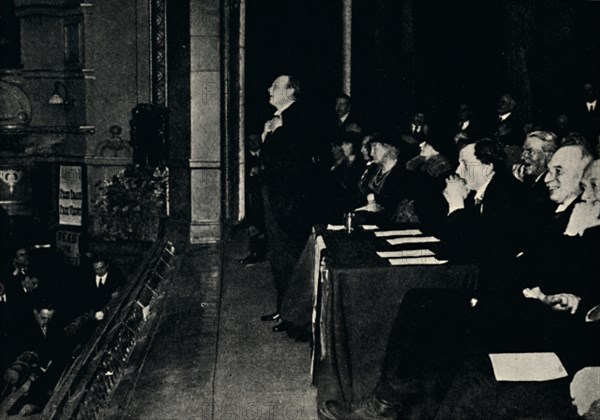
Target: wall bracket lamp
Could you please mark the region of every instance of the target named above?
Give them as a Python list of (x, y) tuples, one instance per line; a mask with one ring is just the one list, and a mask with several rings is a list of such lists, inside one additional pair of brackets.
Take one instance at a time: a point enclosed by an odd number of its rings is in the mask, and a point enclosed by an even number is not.
[(54, 105), (61, 106), (68, 110), (73, 107), (74, 103), (69, 97), (68, 91), (66, 87), (63, 82), (58, 81), (54, 81), (54, 90), (48, 102), (49, 104)]

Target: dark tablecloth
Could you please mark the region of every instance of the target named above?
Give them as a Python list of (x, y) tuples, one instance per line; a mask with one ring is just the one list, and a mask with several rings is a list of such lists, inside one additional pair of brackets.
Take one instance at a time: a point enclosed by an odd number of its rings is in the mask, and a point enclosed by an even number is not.
[[(323, 254), (326, 259), (326, 272), (322, 273), (318, 310), (319, 317), (316, 345), (315, 381), (318, 388), (318, 403), (331, 399), (350, 401), (372, 393), (379, 376), (379, 371), (385, 352), (388, 337), (404, 294), (412, 288), (475, 288), (478, 271), (474, 265), (456, 265), (452, 264), (436, 265), (391, 266), (387, 260), (377, 256), (376, 251), (428, 248), (434, 251), (439, 244), (414, 244), (391, 247), (383, 238), (376, 238), (372, 232), (359, 232), (349, 235), (343, 232), (323, 232), (326, 249)], [(306, 302), (306, 294), (310, 296), (312, 288), (309, 270), (314, 270), (314, 261), (307, 263), (311, 258), (315, 259), (315, 242), (317, 234), (313, 234), (305, 248), (297, 269), (298, 275), (295, 290), (304, 282), (303, 299), (296, 294), (296, 306), (306, 308), (307, 304), (297, 304), (302, 300)]]

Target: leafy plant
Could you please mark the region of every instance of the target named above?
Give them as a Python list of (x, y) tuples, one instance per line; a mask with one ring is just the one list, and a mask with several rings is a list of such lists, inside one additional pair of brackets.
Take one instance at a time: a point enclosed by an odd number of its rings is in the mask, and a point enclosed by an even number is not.
[(165, 214), (168, 177), (168, 168), (163, 169), (132, 164), (110, 179), (104, 180), (96, 184), (96, 197), (93, 203), (95, 213), (98, 217), (103, 239), (112, 241), (123, 240), (155, 240), (158, 235), (159, 218)]

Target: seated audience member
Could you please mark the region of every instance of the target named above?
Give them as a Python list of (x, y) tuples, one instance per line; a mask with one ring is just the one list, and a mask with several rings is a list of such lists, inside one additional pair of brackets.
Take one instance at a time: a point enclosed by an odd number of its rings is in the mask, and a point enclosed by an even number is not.
[(462, 133), (466, 137), (474, 140), (480, 137), (481, 133), (481, 129), (476, 122), (473, 117), (473, 113), (471, 108), (468, 103), (461, 103), (458, 108), (458, 122), (454, 126), (450, 133), (451, 137), (455, 137), (457, 134)]
[(104, 257), (96, 256), (92, 261), (93, 272), (89, 274), (83, 279), (82, 286), (82, 297), (84, 310), (90, 314), (95, 319), (100, 321), (104, 318), (107, 304), (118, 295), (121, 287), (124, 283), (124, 279), (122, 274), (119, 270), (112, 268)]
[(498, 115), (494, 133), (494, 138), (504, 145), (507, 156), (507, 162), (510, 168), (515, 163), (519, 162), (520, 150), (524, 134), (523, 124), (516, 114), (515, 109), (517, 103), (510, 93), (505, 93), (500, 97), (498, 107)]
[(365, 163), (358, 154), (359, 143), (361, 138), (360, 134), (348, 132), (343, 135), (341, 141), (341, 147), (343, 155), (343, 159), (337, 167), (332, 168), (331, 177), (332, 184), (331, 188), (332, 216), (340, 221), (344, 213), (352, 211), (360, 205), (360, 194), (358, 188), (358, 184), (365, 168)]
[(412, 113), (410, 116), (409, 122), (398, 130), (402, 141), (397, 143), (400, 149), (402, 163), (405, 164), (410, 159), (418, 154), (419, 150), (418, 145), (424, 141), (430, 134), (430, 127), (426, 120), (427, 116), (422, 107)]
[(447, 205), (442, 195), (442, 192), (445, 186), (445, 180), (451, 173), (452, 167), (448, 159), (437, 150), (439, 142), (429, 139), (420, 144), (420, 154), (407, 162), (406, 167), (411, 174), (411, 190), (410, 195), (414, 200), (414, 210), (420, 222), (426, 230), (436, 231), (439, 227), (447, 213)]
[(547, 166), (553, 154), (558, 147), (558, 142), (557, 138), (553, 133), (546, 131), (533, 131), (527, 135), (522, 150), (520, 163), (513, 165), (513, 175), (528, 187), (528, 198), (533, 214), (537, 214), (541, 217), (532, 217), (533, 222), (547, 220), (548, 216), (553, 212), (555, 207), (549, 197), (549, 192), (544, 181), (547, 170)]
[(528, 224), (531, 216), (527, 212), (524, 186), (510, 175), (506, 168), (506, 156), (501, 144), (488, 139), (484, 139), (472, 144), (468, 144), (460, 151), (458, 168), (455, 175), (449, 177), (443, 194), (448, 204), (449, 213), (440, 235), (444, 239), (449, 257), (463, 260), (474, 259), (480, 264), (480, 291), (492, 286), (507, 285), (513, 276), (511, 271), (514, 267), (515, 256), (521, 251), (524, 229)]
[[(506, 168), (503, 147), (493, 140), (485, 139), (461, 149), (457, 175), (449, 178), (444, 193), (450, 212), (447, 218), (445, 240), (453, 247), (463, 248), (463, 254), (476, 259), (480, 265), (479, 291), (475, 292), (455, 290), (417, 289), (408, 292), (404, 297), (388, 340), (388, 344), (374, 398), (368, 398), (356, 407), (349, 407), (337, 401), (328, 401), (320, 410), (324, 417), (331, 419), (394, 419), (399, 408), (406, 416), (414, 408), (410, 406), (425, 388), (434, 389), (439, 401), (443, 396), (454, 373), (460, 366), (473, 339), (471, 326), (480, 315), (474, 311), (474, 296), (483, 301), (494, 295), (505, 295), (512, 284), (511, 278), (514, 274), (514, 260), (520, 248), (521, 225), (528, 219), (523, 212), (523, 186), (509, 174)], [(424, 418), (435, 416), (435, 407), (429, 404), (429, 412)], [(469, 192), (476, 192), (474, 198)]]
[(582, 100), (575, 105), (572, 114), (573, 124), (575, 128), (577, 128), (590, 143), (594, 149), (600, 133), (600, 105), (598, 91), (595, 85), (589, 81), (584, 83), (582, 91)]
[(360, 152), (362, 156), (364, 162), (368, 165), (372, 164), (371, 147), (371, 142), (374, 137), (374, 135), (367, 135), (363, 137), (361, 144)]
[[(570, 215), (567, 230), (553, 241), (553, 254), (547, 254), (529, 275), (529, 287), (523, 290), (522, 296), (496, 302), (496, 314), (510, 306), (510, 315), (505, 317), (501, 324), (493, 324), (495, 340), (488, 340), (481, 350), (467, 361), (456, 378), (437, 417), (441, 419), (466, 419), (487, 417), (492, 413), (500, 418), (575, 418), (573, 408), (569, 406), (568, 382), (581, 368), (600, 365), (600, 355), (592, 343), (600, 331), (600, 287), (595, 279), (598, 266), (596, 255), (600, 237), (597, 233), (600, 222), (600, 191), (594, 187), (594, 180), (600, 179), (600, 161), (595, 161), (587, 167), (582, 180), (584, 191), (582, 198)], [(550, 352), (557, 354), (568, 374), (568, 378), (537, 382), (496, 381), (487, 352), (533, 353)], [(589, 160), (589, 155), (582, 157), (575, 146), (567, 146), (550, 164), (550, 168), (559, 168), (569, 176), (576, 176)], [(592, 400), (577, 407), (581, 416), (588, 411)], [(554, 201), (560, 205), (572, 195), (554, 195)], [(596, 380), (595, 389), (588, 393), (600, 398), (600, 383)], [(583, 238), (567, 238), (571, 234), (583, 234)], [(580, 213), (577, 208), (589, 207)]]
[(587, 367), (577, 372), (574, 377), (570, 385), (570, 393), (573, 400), (573, 404), (577, 409), (577, 414), (587, 420), (596, 420), (600, 418), (600, 366)]
[(18, 246), (14, 251), (14, 255), (11, 262), (8, 266), (3, 267), (2, 279), (4, 280), (6, 289), (10, 291), (13, 287), (18, 288), (20, 280), (26, 273), (30, 266), (30, 253), (28, 248), (23, 246)]
[(335, 112), (337, 116), (338, 137), (341, 141), (341, 137), (347, 132), (356, 132), (360, 133), (361, 130), (360, 125), (352, 109), (351, 99), (349, 95), (342, 93), (336, 97)]
[(32, 406), (28, 410), (38, 411), (47, 401), (69, 357), (69, 353), (63, 346), (64, 339), (61, 326), (57, 324), (55, 318), (56, 310), (53, 304), (43, 299), (39, 299), (24, 320), (23, 327), (11, 336), (12, 349), (11, 354), (13, 360), (25, 352), (34, 352), (37, 356), (40, 369), (39, 378), (32, 385), (28, 393), (13, 406), (12, 410), (19, 409), (26, 405)]
[(593, 153), (594, 151), (587, 139), (584, 136), (577, 132), (569, 132), (566, 137), (562, 138), (559, 142), (560, 146), (579, 145), (585, 148), (588, 152)]
[(362, 194), (363, 200), (367, 205), (356, 210), (365, 221), (378, 222), (384, 224), (392, 224), (399, 205), (407, 196), (408, 182), (406, 169), (398, 162), (401, 140), (391, 133), (385, 135), (379, 134), (371, 139), (371, 154), (374, 166), (372, 171), (369, 166), (359, 183), (359, 189)]
[(554, 122), (551, 126), (551, 130), (557, 137), (560, 140), (567, 136), (571, 131), (571, 122), (566, 114), (559, 114), (556, 118)]

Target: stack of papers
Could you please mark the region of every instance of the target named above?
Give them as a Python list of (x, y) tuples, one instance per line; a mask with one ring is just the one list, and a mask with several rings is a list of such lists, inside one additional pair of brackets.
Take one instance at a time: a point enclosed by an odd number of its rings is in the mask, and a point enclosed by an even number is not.
[(374, 233), (376, 237), (384, 237), (407, 236), (417, 236), (422, 234), (422, 232), (418, 229), (406, 229), (402, 230), (396, 230), (382, 231), (376, 232)]
[(390, 264), (395, 266), (410, 265), (439, 265), (444, 264), (448, 262), (447, 260), (439, 260), (433, 256), (423, 256), (425, 257), (399, 258), (391, 258), (388, 260)]
[(336, 225), (328, 224), (327, 226), (327, 230), (330, 231), (340, 231), (345, 229), (345, 226), (341, 225)]
[(414, 258), (430, 256), (434, 256), (433, 250), (425, 249), (416, 249), (414, 250), (388, 251), (381, 251), (377, 252), (377, 255), (382, 258)]
[(400, 237), (386, 240), (390, 245), (395, 245), (411, 243), (429, 243), (440, 242), (440, 240), (433, 236), (410, 236), (406, 237)]

